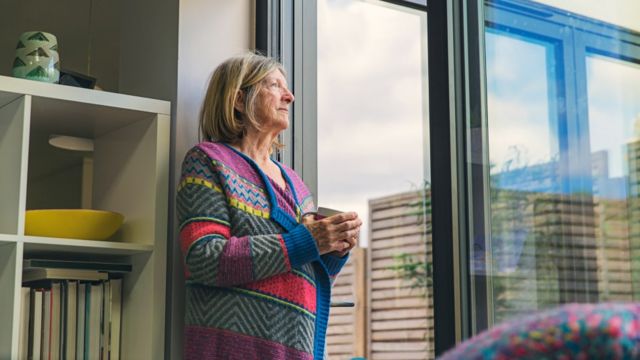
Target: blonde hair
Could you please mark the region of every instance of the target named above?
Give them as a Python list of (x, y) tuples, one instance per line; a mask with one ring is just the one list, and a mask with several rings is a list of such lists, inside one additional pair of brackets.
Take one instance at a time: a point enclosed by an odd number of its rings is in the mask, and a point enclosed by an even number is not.
[[(285, 74), (284, 68), (277, 60), (255, 53), (250, 53), (230, 58), (218, 66), (213, 73), (202, 106), (199, 123), (201, 140), (218, 141), (229, 143), (236, 143), (243, 138), (248, 128), (254, 128), (260, 131), (260, 124), (255, 115), (255, 108), (257, 95), (261, 87), (262, 80), (274, 70), (278, 70)], [(235, 105), (241, 90), (243, 92), (244, 114), (235, 109)], [(282, 147), (276, 140), (275, 147)]]

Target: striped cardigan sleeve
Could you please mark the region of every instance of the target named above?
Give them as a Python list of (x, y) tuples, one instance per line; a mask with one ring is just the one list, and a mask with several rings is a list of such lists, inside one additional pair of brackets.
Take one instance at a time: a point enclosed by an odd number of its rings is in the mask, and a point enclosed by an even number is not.
[(237, 236), (231, 233), (232, 221), (239, 221), (230, 217), (229, 200), (223, 190), (223, 179), (209, 157), (195, 147), (185, 156), (176, 201), (177, 212), (180, 225), (180, 244), (184, 260), (187, 279), (210, 286), (236, 286), (252, 282), (290, 271), (294, 267), (318, 259), (319, 255), (315, 242), (306, 228), (302, 224), (284, 233), (247, 236)]

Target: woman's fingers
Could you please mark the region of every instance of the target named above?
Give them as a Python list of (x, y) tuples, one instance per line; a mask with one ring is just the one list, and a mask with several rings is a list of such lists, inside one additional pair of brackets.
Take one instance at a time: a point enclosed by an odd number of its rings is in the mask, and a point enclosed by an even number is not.
[(357, 243), (357, 236), (353, 236), (346, 238), (346, 239), (342, 241), (346, 243), (350, 246), (347, 247), (351, 248), (355, 247)]
[(316, 240), (321, 254), (333, 251), (343, 252), (347, 251), (356, 246), (359, 233), (362, 222), (354, 211), (353, 212), (343, 213), (312, 222), (305, 218), (303, 224), (307, 226), (312, 235)]
[(338, 241), (334, 243), (334, 250), (337, 251), (343, 251), (349, 248), (349, 244), (345, 241)]
[(353, 212), (346, 212), (342, 213), (325, 218), (325, 220), (326, 220), (333, 224), (337, 224), (342, 223), (346, 221), (353, 220), (357, 218), (358, 218), (357, 213)]
[(359, 219), (354, 219), (356, 220), (346, 221), (337, 225), (334, 225), (337, 231), (341, 232), (345, 232), (353, 229), (357, 229), (362, 225), (362, 221)]

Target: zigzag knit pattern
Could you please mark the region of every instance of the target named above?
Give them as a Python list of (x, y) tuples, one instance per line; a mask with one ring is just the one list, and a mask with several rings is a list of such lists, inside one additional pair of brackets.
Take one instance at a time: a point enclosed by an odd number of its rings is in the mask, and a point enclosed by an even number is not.
[(294, 171), (278, 163), (288, 186), (282, 188), (264, 174), (251, 159), (225, 144), (205, 142), (191, 149), (184, 158), (181, 181), (178, 186), (177, 211), (180, 224), (180, 245), (183, 253), (186, 279), (185, 344), (184, 359), (323, 359), (328, 316), (331, 282), (347, 260), (328, 255), (319, 256), (315, 241), (306, 228), (300, 224), (301, 214), (315, 209), (310, 192)]

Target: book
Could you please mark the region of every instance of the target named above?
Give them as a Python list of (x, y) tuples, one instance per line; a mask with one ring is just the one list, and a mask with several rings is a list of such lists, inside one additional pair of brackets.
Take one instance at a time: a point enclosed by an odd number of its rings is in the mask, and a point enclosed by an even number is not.
[(132, 268), (132, 264), (109, 262), (79, 261), (47, 259), (25, 259), (23, 262), (23, 269), (43, 268), (70, 269), (93, 270), (102, 272), (123, 273), (131, 272)]
[(59, 333), (60, 337), (59, 342), (59, 351), (60, 359), (65, 359), (66, 341), (66, 333), (67, 323), (66, 325), (67, 317), (67, 281), (63, 281), (59, 283), (60, 285), (60, 328)]
[(29, 331), (29, 347), (28, 358), (32, 360), (40, 360), (41, 356), (41, 351), (42, 333), (43, 329), (42, 325), (43, 317), (43, 290), (39, 289), (35, 289), (31, 288), (31, 302), (30, 309), (31, 313)]
[(30, 307), (31, 303), (30, 299), (31, 293), (31, 289), (28, 287), (21, 287), (21, 309), (20, 314), (19, 333), (19, 337), (18, 358), (23, 359), (27, 358), (28, 350), (28, 340), (30, 317)]
[(85, 350), (84, 348), (85, 359), (96, 359), (100, 358), (101, 326), (103, 307), (103, 284), (101, 283), (87, 285), (90, 290), (87, 300), (89, 308), (86, 314), (85, 333)]
[(53, 280), (57, 279), (62, 280), (86, 280), (93, 281), (104, 280), (108, 278), (108, 274), (103, 272), (99, 272), (95, 270), (71, 269), (41, 268), (31, 268), (23, 271), (23, 283), (31, 282), (41, 280)]
[(79, 283), (78, 286), (77, 311), (77, 327), (76, 332), (77, 336), (76, 341), (76, 355), (78, 359), (84, 359), (84, 352), (85, 330), (85, 321), (86, 303), (85, 303), (87, 287), (87, 283)]
[(49, 349), (50, 353), (50, 359), (52, 360), (61, 358), (60, 357), (61, 326), (62, 328), (61, 319), (61, 283), (51, 283), (51, 320), (50, 345)]
[(43, 312), (42, 337), (41, 358), (47, 360), (50, 358), (51, 330), (51, 320), (52, 306), (51, 299), (52, 301), (51, 292), (50, 288), (43, 291)]
[(111, 304), (111, 300), (110, 281), (103, 282), (103, 298), (102, 327), (101, 345), (102, 359), (109, 359), (108, 354), (109, 350), (110, 338), (110, 326)]
[(120, 345), (121, 323), (122, 292), (122, 279), (111, 279), (111, 300), (110, 331), (110, 340), (109, 355), (108, 359), (113, 360), (120, 360)]
[(78, 281), (68, 281), (66, 287), (67, 290), (66, 295), (66, 316), (65, 327), (66, 329), (64, 338), (65, 340), (64, 359), (71, 360), (76, 360), (77, 320), (78, 309), (77, 304), (77, 297)]

